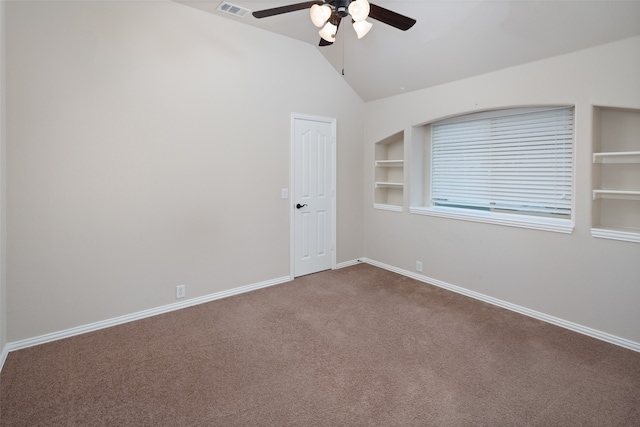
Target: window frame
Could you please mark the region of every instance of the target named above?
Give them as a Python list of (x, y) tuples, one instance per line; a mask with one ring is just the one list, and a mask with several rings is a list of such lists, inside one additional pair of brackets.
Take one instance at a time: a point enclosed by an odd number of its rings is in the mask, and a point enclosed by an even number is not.
[[(456, 116), (447, 119), (430, 122), (424, 125), (413, 128), (414, 134), (412, 148), (412, 167), (418, 169), (412, 173), (412, 191), (410, 213), (415, 214), (517, 227), (564, 233), (572, 233), (574, 228), (576, 196), (575, 189), (576, 148), (575, 133), (576, 109), (574, 105), (558, 105), (551, 106), (497, 109), (493, 110)], [(573, 107), (573, 121), (571, 165), (571, 211), (568, 218), (561, 218), (550, 216), (519, 213), (499, 212), (488, 210), (431, 205), (431, 199), (432, 171), (431, 167), (432, 151), (431, 128), (435, 123), (451, 123), (549, 110), (560, 108), (568, 109)]]

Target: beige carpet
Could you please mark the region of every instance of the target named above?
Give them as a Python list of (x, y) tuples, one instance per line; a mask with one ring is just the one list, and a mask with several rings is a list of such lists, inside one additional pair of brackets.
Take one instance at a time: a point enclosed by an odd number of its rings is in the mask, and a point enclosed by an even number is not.
[(366, 264), (310, 275), (288, 283), (111, 328), (10, 353), (0, 377), (0, 426), (520, 426), (640, 426), (640, 354), (403, 277)]

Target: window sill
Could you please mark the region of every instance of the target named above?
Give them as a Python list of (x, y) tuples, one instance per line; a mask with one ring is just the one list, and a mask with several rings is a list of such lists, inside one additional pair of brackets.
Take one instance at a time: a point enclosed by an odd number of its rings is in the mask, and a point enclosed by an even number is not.
[(571, 234), (573, 231), (574, 225), (573, 221), (565, 219), (534, 217), (514, 214), (479, 211), (470, 211), (463, 209), (444, 207), (410, 207), (409, 212), (415, 214), (440, 217), (477, 222), (540, 230), (547, 231)]

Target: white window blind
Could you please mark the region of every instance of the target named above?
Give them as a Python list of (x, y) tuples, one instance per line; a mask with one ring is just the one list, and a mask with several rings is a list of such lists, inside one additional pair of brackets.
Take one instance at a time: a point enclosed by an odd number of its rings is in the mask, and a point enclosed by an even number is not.
[(431, 205), (547, 216), (571, 218), (572, 192), (573, 136), (573, 108), (520, 109), (469, 116), (436, 123), (432, 127)]

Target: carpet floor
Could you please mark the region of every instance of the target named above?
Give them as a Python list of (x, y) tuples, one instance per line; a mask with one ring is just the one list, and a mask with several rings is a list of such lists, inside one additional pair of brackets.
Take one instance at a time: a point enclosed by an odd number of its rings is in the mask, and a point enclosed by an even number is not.
[(640, 353), (625, 349), (383, 270), (364, 263), (347, 268), (309, 275), (284, 284), (9, 353), (0, 377), (0, 426), (523, 426), (640, 426)]

